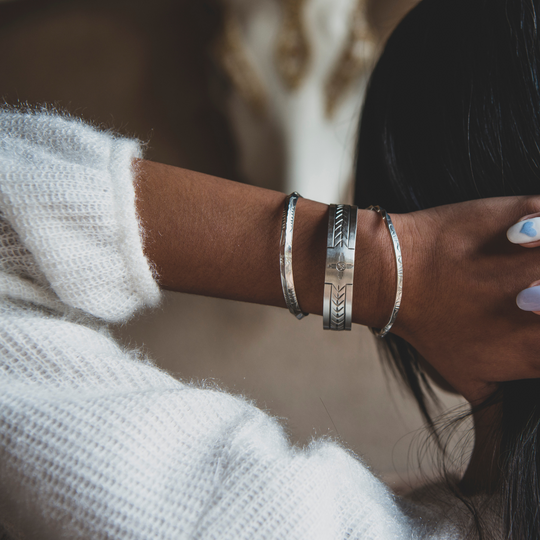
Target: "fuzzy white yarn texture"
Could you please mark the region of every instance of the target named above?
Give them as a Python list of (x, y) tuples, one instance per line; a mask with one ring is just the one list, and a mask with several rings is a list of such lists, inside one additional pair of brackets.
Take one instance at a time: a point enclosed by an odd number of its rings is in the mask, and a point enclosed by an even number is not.
[(0, 522), (5, 539), (289, 539), (368, 539), (457, 538), (455, 529), (397, 500), (360, 460), (333, 442), (323, 440), (303, 449), (292, 447), (278, 422), (245, 400), (214, 389), (186, 385), (154, 367), (150, 361), (120, 347), (109, 335), (106, 322), (127, 320), (136, 310), (159, 302), (159, 291), (143, 251), (135, 205), (133, 158), (141, 156), (139, 143), (96, 130), (79, 121), (46, 112), (0, 110)]

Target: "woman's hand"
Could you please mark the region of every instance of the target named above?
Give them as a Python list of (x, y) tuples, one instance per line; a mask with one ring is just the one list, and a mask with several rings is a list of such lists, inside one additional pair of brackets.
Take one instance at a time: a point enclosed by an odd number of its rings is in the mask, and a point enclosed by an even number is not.
[[(392, 216), (400, 237), (404, 260), (405, 279), (402, 306), (393, 331), (405, 339), (460, 393), (470, 401), (482, 400), (495, 389), (498, 382), (540, 377), (540, 320), (532, 313), (521, 310), (516, 304), (516, 295), (536, 280), (540, 267), (540, 250), (524, 250), (508, 241), (506, 231), (524, 216), (534, 214), (540, 207), (540, 197), (512, 197), (473, 201), (430, 209), (409, 214)], [(540, 245), (537, 241), (528, 246)]]

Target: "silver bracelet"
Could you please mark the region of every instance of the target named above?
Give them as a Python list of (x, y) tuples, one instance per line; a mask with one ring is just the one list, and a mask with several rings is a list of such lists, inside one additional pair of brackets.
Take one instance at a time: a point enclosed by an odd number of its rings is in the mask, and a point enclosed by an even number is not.
[(323, 329), (338, 330), (351, 330), (352, 314), (353, 286), (358, 207), (345, 205), (329, 205), (329, 219), (323, 305)]
[(403, 263), (400, 245), (396, 232), (390, 217), (386, 211), (379, 206), (370, 206), (367, 210), (372, 210), (379, 213), (386, 224), (392, 241), (396, 264), (396, 294), (393, 309), (389, 321), (384, 328), (379, 330), (371, 328), (372, 333), (379, 338), (386, 336), (392, 327), (396, 319), (401, 304), (403, 288)]
[(298, 200), (302, 196), (294, 192), (288, 196), (285, 202), (283, 213), (280, 243), (280, 266), (282, 289), (286, 305), (291, 313), (299, 320), (308, 315), (308, 313), (303, 312), (299, 305), (294, 286), (292, 262), (292, 246), (296, 205)]

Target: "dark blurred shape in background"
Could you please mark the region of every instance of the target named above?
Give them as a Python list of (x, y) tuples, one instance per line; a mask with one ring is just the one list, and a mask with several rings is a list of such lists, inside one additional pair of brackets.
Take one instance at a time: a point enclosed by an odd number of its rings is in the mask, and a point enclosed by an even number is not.
[(0, 94), (7, 103), (50, 104), (97, 124), (149, 142), (146, 158), (237, 180), (234, 146), (224, 117), (218, 110), (216, 99), (223, 91), (215, 87), (225, 83), (212, 67), (208, 50), (220, 27), (220, 5), (208, 0), (128, 0), (103, 1), (99, 0), (20, 0), (0, 3)]

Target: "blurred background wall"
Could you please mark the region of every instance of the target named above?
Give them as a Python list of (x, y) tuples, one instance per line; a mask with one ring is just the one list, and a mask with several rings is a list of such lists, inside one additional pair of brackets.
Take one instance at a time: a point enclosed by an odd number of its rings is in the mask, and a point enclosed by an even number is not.
[[(249, 119), (245, 100), (223, 61), (224, 18), (234, 2), (207, 0), (52, 0), (0, 1), (0, 95), (7, 104), (54, 107), (146, 143), (146, 158), (235, 180), (262, 184), (280, 190), (286, 183), (287, 153), (291, 143), (283, 134), (292, 124), (287, 120), (303, 102), (292, 90), (282, 91), (282, 109), (291, 115), (275, 112), (259, 123), (256, 116)], [(160, 366), (185, 380), (205, 381), (248, 396), (263, 408), (283, 419), (293, 442), (303, 444), (318, 436), (332, 436), (360, 455), (394, 487), (400, 490), (415, 478), (415, 447), (408, 451), (422, 424), (412, 400), (385, 374), (369, 331), (358, 326), (349, 333), (323, 332), (321, 319), (312, 315), (299, 323), (285, 310), (165, 292), (163, 306), (114, 331), (124, 343), (143, 348)], [(414, 0), (378, 0), (366, 5), (364, 22), (373, 34), (373, 62), (380, 43)], [(343, 143), (344, 160), (352, 161), (350, 142), (354, 140), (361, 100), (362, 80), (370, 73), (364, 65), (350, 85), (350, 106), (336, 116), (338, 125), (345, 123), (349, 139)], [(272, 174), (259, 174), (245, 165), (250, 149), (242, 142), (242, 118), (248, 118), (249, 130), (260, 135), (269, 155), (260, 170), (270, 167)], [(284, 13), (286, 0), (252, 1), (275, 11), (273, 33), (279, 32), (279, 13)], [(267, 72), (261, 75), (262, 87), (278, 84), (279, 74)], [(307, 80), (318, 59), (312, 58), (304, 76)], [(244, 20), (241, 37), (250, 34), (249, 19)], [(247, 38), (244, 43), (248, 56), (257, 59)], [(308, 83), (319, 92), (324, 77)], [(334, 0), (315, 0), (327, 10)], [(455, 398), (442, 397), (450, 406), (461, 402)], [(309, 110), (295, 119), (309, 117)], [(346, 25), (340, 34), (349, 36)], [(268, 108), (273, 108), (271, 91)]]

